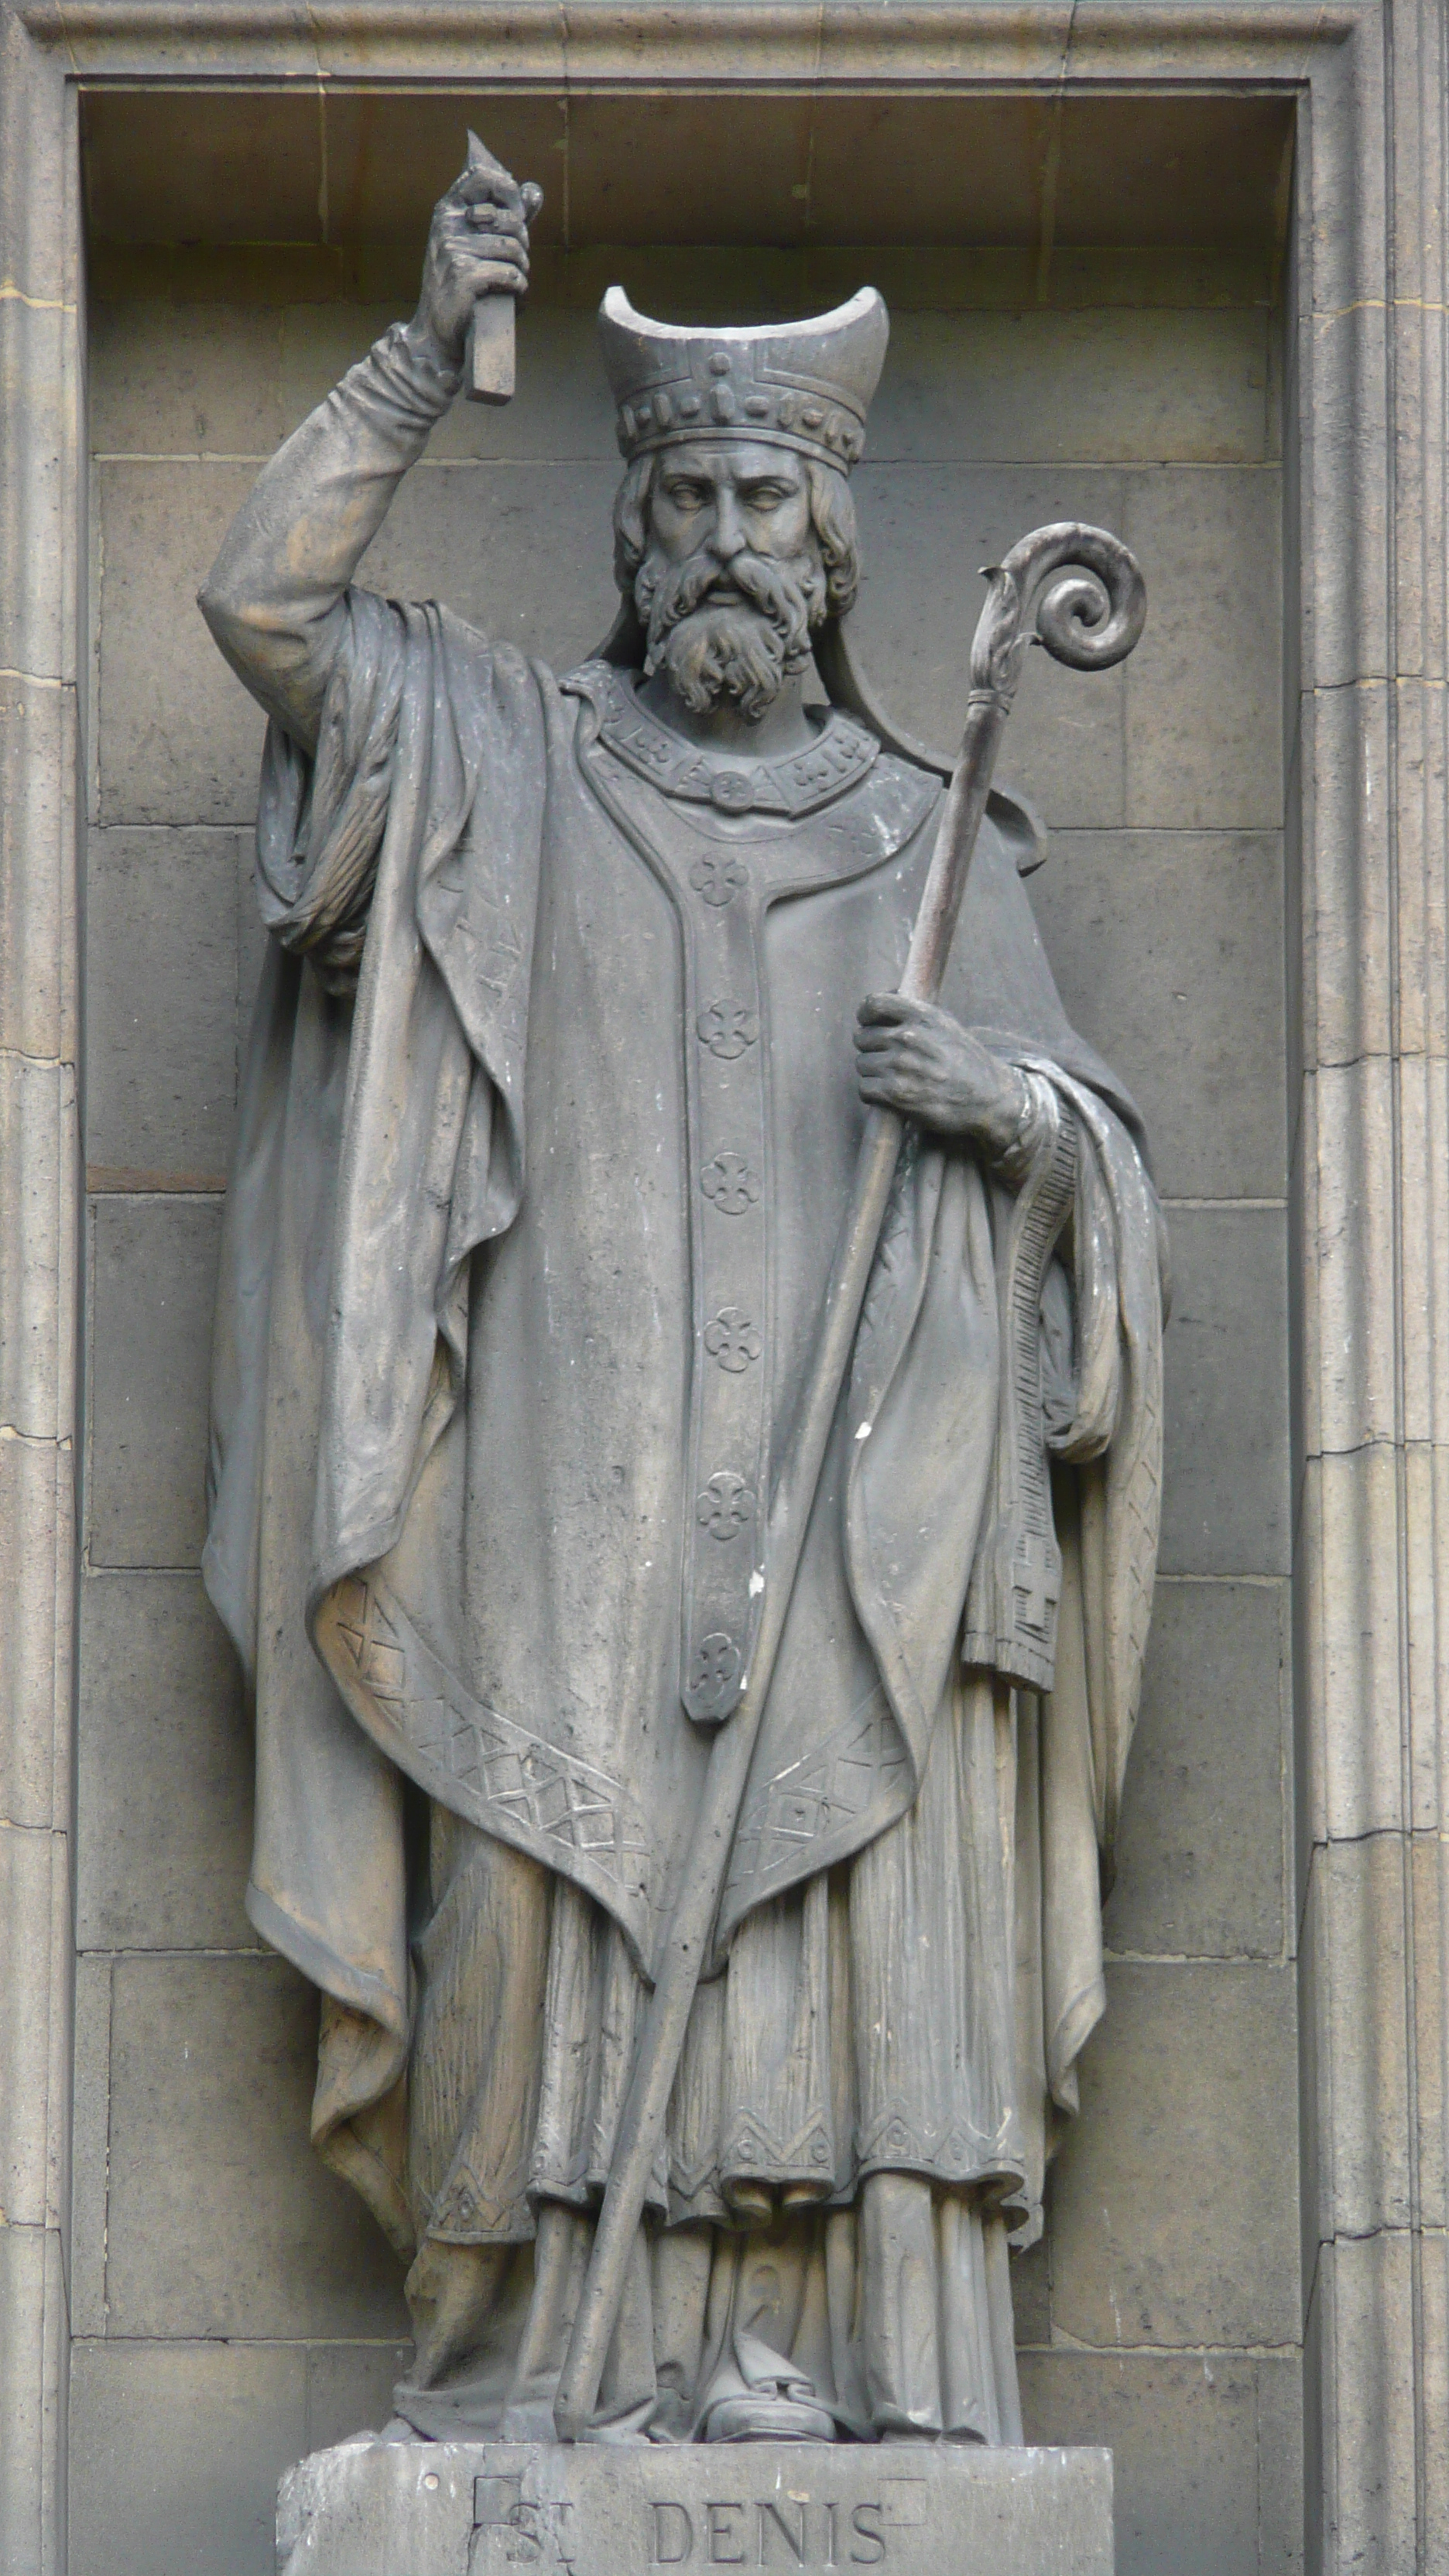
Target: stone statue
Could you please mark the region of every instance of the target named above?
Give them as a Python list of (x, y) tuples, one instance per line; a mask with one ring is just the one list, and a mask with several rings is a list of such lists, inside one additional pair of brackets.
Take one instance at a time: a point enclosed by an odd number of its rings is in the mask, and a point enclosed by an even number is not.
[(766, 1695), (590, 2430), (597, 2439), (1021, 2439), (1007, 2251), (1039, 2233), (1044, 2170), (1103, 1996), (1100, 1913), (1151, 1605), (1160, 1478), (1163, 1235), (1134, 1104), (1064, 1017), (1017, 872), (1032, 829), (1007, 795), (988, 808), (939, 1007), (897, 992), (943, 806), (942, 777), (871, 709), (848, 648), (860, 559), (849, 477), (886, 350), (886, 311), (872, 290), (820, 319), (753, 331), (666, 328), (610, 290), (600, 320), (625, 467), (613, 514), (621, 615), (600, 654), (563, 679), (438, 608), (383, 601), (351, 576), (462, 378), (470, 322), (525, 291), (530, 199), (479, 152), (435, 212), (416, 318), (389, 331), (266, 466), (200, 597), (217, 644), (267, 711), (256, 882), (271, 938), (245, 1072), (218, 1301), (207, 1579), (256, 1699), (258, 1806), (250, 1917), (323, 1995), (313, 2138), (406, 2258), (417, 2355), (396, 2397), (398, 2437), (546, 2439), (643, 2021), (712, 1761), (746, 1690), (768, 1582), (770, 1495), (810, 1370), (833, 1250), (871, 1111), (909, 1121)]

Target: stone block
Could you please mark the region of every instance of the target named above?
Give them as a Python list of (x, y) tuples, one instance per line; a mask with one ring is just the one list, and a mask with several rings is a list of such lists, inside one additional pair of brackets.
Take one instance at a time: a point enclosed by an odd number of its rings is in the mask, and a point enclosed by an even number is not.
[(1294, 1979), (1285, 1966), (1226, 1964), (1115, 1965), (1108, 1972), (1108, 2010), (1082, 2057), (1080, 2118), (1068, 2124), (1051, 2183), (1053, 2325), (1074, 2340), (1099, 2347), (1290, 2344), (1299, 2329)]
[(97, 204), (104, 206), (107, 239), (143, 243), (196, 240), (255, 242), (259, 205), (267, 208), (268, 239), (296, 243), (321, 238), (319, 208), (324, 179), (320, 102), (314, 92), (205, 88), (187, 97), (185, 147), (177, 152), (177, 100), (163, 88), (128, 96), (125, 114), (96, 117), (88, 131), (88, 179)]
[(0, 1981), (0, 2232), (7, 2228), (58, 2229), (69, 2224), (69, 2117), (68, 2113), (70, 1910), (69, 1850), (62, 1832), (12, 1827), (0, 1832), (0, 1952), (7, 1964)]
[(97, 1198), (93, 1212), (90, 1562), (97, 1566), (182, 1566), (197, 1563), (204, 1538), (210, 1343), (222, 1205), (215, 1198), (147, 1196)]
[(1413, 2002), (1417, 2058), (1416, 2089), (1418, 2124), (1418, 2200), (1423, 2226), (1442, 2229), (1449, 2225), (1449, 2143), (1446, 2139), (1445, 2114), (1449, 2093), (1449, 2032), (1445, 2016), (1444, 1942), (1446, 1923), (1446, 1874), (1449, 1870), (1449, 1850), (1438, 1834), (1417, 1833), (1410, 1844), (1410, 1864), (1413, 1874)]
[(1401, 1615), (1397, 1588), (1382, 1579), (1381, 1568), (1395, 1561), (1400, 1527), (1399, 1481), (1393, 1448), (1378, 1445), (1345, 1456), (1309, 1457), (1303, 1472), (1297, 1546), (1300, 1643), (1296, 1643), (1300, 1791), (1315, 1833), (1346, 1840), (1406, 1824), (1400, 1710)]
[(1305, 1315), (1306, 1436), (1310, 1449), (1341, 1453), (1394, 1438), (1396, 1425), (1395, 1315), (1400, 1283), (1395, 1277), (1394, 1074), (1388, 1058), (1376, 1056), (1348, 1066), (1323, 1066), (1314, 1077), (1312, 1121), (1307, 1140), (1314, 1159), (1305, 1197), (1313, 1229), (1307, 1245)]
[(1158, 1186), (1167, 1197), (1281, 1197), (1285, 1184), (1282, 847), (1278, 834), (1060, 831), (1052, 836), (1049, 861), (1030, 881), (1031, 897), (1068, 1014), (1132, 1090), (1145, 1118)]
[(10, 1219), (0, 1234), (0, 1424), (28, 1440), (64, 1440), (73, 1437), (74, 1342), (78, 1133), (75, 1066), (7, 1052), (0, 1054), (0, 1200)]
[(37, 2569), (47, 2576), (63, 2564), (65, 2513), (59, 2482), (66, 2403), (67, 2325), (65, 2271), (60, 2234), (52, 2226), (0, 2225), (0, 2567), (24, 2576)]
[(1032, 2441), (1109, 2442), (1114, 2462), (1116, 2576), (1260, 2576), (1258, 2490), (1257, 2364), (1240, 2355), (1155, 2355), (1054, 2350), (1021, 2356), (1022, 2401), (1028, 2436)]
[(1285, 1216), (1279, 1209), (1177, 1209), (1168, 1212), (1174, 1279), (1173, 1311), (1165, 1342), (1165, 1456), (1161, 1551), (1163, 1572), (1217, 1575), (1286, 1573), (1289, 1566), (1289, 1505), (1287, 1435), (1288, 1380)]
[[(1413, 2009), (1405, 1962), (1407, 1844), (1395, 1833), (1320, 1848), (1313, 1856), (1306, 1918), (1313, 1926), (1311, 2003), (1319, 2100), (1316, 2174), (1319, 2236), (1366, 2236), (1377, 2229), (1409, 2226), (1413, 2212), (1408, 2035)], [(1322, 2118), (1323, 2103), (1331, 2104), (1331, 2118)]]
[(301, 2462), (283, 2482), (278, 2502), (278, 2568), (286, 2576), (490, 2576), (531, 2557), (642, 2576), (661, 2566), (831, 2569), (884, 2565), (915, 2576), (1112, 2576), (1112, 2462), (1105, 2450), (1001, 2450), (890, 2441), (869, 2445), (745, 2443), (721, 2457), (707, 2445), (351, 2444)]
[(1303, 2373), (1300, 2353), (1293, 2351), (1280, 2358), (1257, 2358), (1257, 2464), (1259, 2547), (1258, 2565), (1262, 2576), (1301, 2576), (1304, 2562)]
[(316, 1995), (288, 1965), (272, 1957), (131, 1957), (115, 1965), (107, 2286), (111, 2334), (128, 2337), (401, 2338), (407, 2333), (399, 2264), (359, 2199), (317, 2161), (308, 2141), (317, 2029)]
[[(625, 124), (616, 98), (581, 95), (570, 100), (567, 158), (571, 231), (617, 244), (688, 243), (701, 237), (700, 211), (707, 206), (710, 238), (749, 245), (803, 239), (809, 219), (812, 152), (817, 119), (807, 96), (756, 94), (746, 118), (716, 97), (663, 89), (631, 97)], [(628, 158), (628, 178), (621, 172), (621, 152)]]
[(78, 1039), (75, 943), (75, 848), (77, 768), (76, 688), (12, 674), (0, 674), (0, 914), (7, 928), (0, 950), (0, 1045), (43, 1059), (75, 1060)]
[(1430, 2563), (1418, 2553), (1415, 2366), (1420, 2346), (1415, 2332), (1414, 2255), (1410, 2232), (1396, 2230), (1326, 2246), (1320, 2258), (1324, 2387), (1324, 2564), (1335, 2568), (1414, 2571)]
[(264, 718), (212, 643), (194, 601), (228, 526), (255, 479), (255, 464), (166, 462), (101, 464), (95, 472), (103, 569), (99, 587), (100, 678), (98, 742), (100, 822), (105, 823), (247, 824), (254, 816)]
[(253, 1750), (237, 1658), (194, 1573), (114, 1573), (88, 1574), (82, 1589), (77, 1852), (77, 1943), (84, 1950), (254, 1947), (243, 1904), (249, 1865)]
[(97, 831), (90, 836), (87, 873), (88, 1034), (87, 1159), (92, 1189), (221, 1189), (227, 1172), (237, 1087), (240, 1028), (239, 944), (244, 914), (254, 914), (251, 834), (228, 829), (151, 829)]
[(1141, 1708), (1127, 1772), (1115, 1883), (1105, 1916), (1106, 1939), (1115, 1951), (1195, 1957), (1281, 1957), (1285, 1930), (1286, 1586), (1170, 1581), (1157, 1587)]
[[(978, 572), (1039, 523), (1079, 517), (1122, 532), (1125, 479), (1115, 470), (879, 465), (867, 460), (854, 477), (865, 562), (858, 625), (864, 661), (887, 707), (911, 732), (949, 752), (960, 739), (968, 691), (970, 643), (985, 594)], [(1091, 676), (1068, 671), (1039, 652), (1028, 660), (999, 769), (1034, 797), (1048, 823), (1086, 828), (1117, 826), (1123, 821), (1123, 669)]]
[(1305, 890), (1313, 1059), (1319, 1064), (1352, 1063), (1362, 1056), (1387, 1054), (1392, 1049), (1397, 958), (1389, 879), (1384, 864), (1382, 820), (1390, 799), (1389, 692), (1380, 678), (1311, 692), (1303, 704), (1304, 762), (1311, 784), (1312, 807), (1307, 838), (1312, 868)]
[(307, 2349), (307, 2452), (326, 2449), (366, 2431), (379, 2431), (392, 2415), (392, 2388), (405, 2373), (413, 2350), (407, 2342), (312, 2344)]
[(112, 1963), (109, 1957), (82, 1956), (76, 1961), (72, 2090), (71, 2325), (75, 2336), (103, 2335), (106, 2330), (105, 2278), (110, 2092), (110, 2035)]
[(1276, 468), (1252, 470), (1140, 470), (1127, 477), (1124, 533), (1142, 568), (1150, 603), (1142, 642), (1126, 667), (1126, 820), (1139, 827), (1275, 830), (1282, 823), (1280, 526), (1282, 489)]
[(176, 2341), (153, 2343), (80, 2341), (73, 2351), (70, 2411), (70, 2576), (274, 2576), (275, 2484), (305, 2443), (306, 2353), (298, 2346)]
[[(1383, 418), (1391, 400), (1390, 314), (1372, 290), (1362, 289), (1344, 309), (1305, 317), (1313, 331), (1313, 438), (1309, 461), (1314, 515), (1320, 535), (1304, 567), (1307, 610), (1313, 637), (1313, 680), (1319, 692), (1332, 691), (1390, 667), (1391, 535), (1383, 453), (1376, 437), (1363, 435), (1363, 423)], [(1412, 628), (1414, 601), (1411, 589), (1399, 635), (1408, 646), (1404, 668), (1422, 668), (1404, 627)], [(1323, 541), (1324, 533), (1341, 529), (1346, 507), (1353, 510), (1355, 542)]]
[[(454, 90), (369, 93), (367, 86), (329, 85), (322, 98), (333, 238), (401, 247), (420, 266), (433, 204), (458, 174), (466, 158), (466, 127), (472, 122), (495, 155), (522, 180), (531, 177), (545, 189), (545, 203), (530, 235), (535, 246), (565, 239), (566, 185), (564, 165), (568, 128), (562, 95), (518, 90), (506, 82), (467, 99)], [(326, 60), (335, 44), (339, 61), (359, 46), (370, 54), (377, 39), (373, 28), (361, 22), (353, 30), (338, 29), (323, 41), (318, 60)], [(500, 41), (513, 59), (509, 36), (500, 29)], [(474, 55), (481, 84), (483, 57)], [(616, 183), (629, 184), (616, 167)]]
[(1266, 314), (1250, 310), (1159, 313), (1121, 308), (1067, 314), (1039, 309), (1009, 312), (893, 313), (890, 352), (870, 421), (868, 452), (875, 465), (901, 461), (1135, 464), (1148, 457), (1159, 463), (1258, 464), (1266, 456), (1268, 423)]
[(77, 590), (78, 536), (83, 520), (78, 509), (78, 391), (82, 366), (74, 304), (13, 293), (0, 298), (0, 414), (7, 422), (6, 472), (0, 483), (0, 557), (8, 567), (0, 599), (0, 671), (56, 683), (76, 684), (78, 651)]
[(267, 456), (302, 415), (289, 419), (282, 388), (283, 311), (276, 309), (136, 297), (116, 302), (93, 296), (89, 312), (90, 440), (93, 453), (102, 458), (211, 455), (234, 459)]
[[(1405, 1319), (1413, 1317), (1416, 1328), (1403, 1332), (1402, 1436), (1425, 1456), (1432, 1441), (1442, 1450), (1449, 1425), (1449, 1339), (1445, 1330), (1441, 1285), (1449, 1274), (1449, 1116), (1449, 1057), (1442, 1053), (1431, 1057), (1405, 1055), (1400, 1059), (1397, 1152), (1402, 1203), (1415, 1209), (1415, 1223), (1400, 1230), (1401, 1294)], [(1431, 1602), (1422, 1590), (1414, 1607), (1427, 1614)], [(1434, 1560), (1419, 1556), (1426, 1572)], [(1326, 1089), (1335, 1077), (1319, 1077)], [(1367, 1309), (1369, 1297), (1361, 1291), (1362, 1305)]]
[(424, 462), (404, 481), (384, 527), (363, 560), (358, 578), (370, 588), (412, 599), (438, 598), (497, 640), (541, 657), (562, 675), (596, 648), (611, 626), (619, 600), (612, 576), (611, 508), (619, 470), (615, 464), (580, 462), (562, 477), (554, 465), (518, 462), (445, 464)]
[(47, 1440), (0, 1439), (0, 1566), (4, 1567), (10, 1615), (0, 1622), (0, 1823), (40, 1828), (68, 1823), (71, 1806), (71, 1691), (73, 1675), (69, 1602), (74, 1543), (74, 1447)]

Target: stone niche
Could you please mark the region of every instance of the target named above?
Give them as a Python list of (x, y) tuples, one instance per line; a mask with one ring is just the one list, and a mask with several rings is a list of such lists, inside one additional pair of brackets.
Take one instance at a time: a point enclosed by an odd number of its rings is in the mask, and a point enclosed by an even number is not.
[(241, 1038), (262, 945), (248, 885), (261, 718), (205, 638), (193, 594), (256, 467), (386, 322), (411, 310), (430, 205), (462, 161), (467, 126), (547, 194), (511, 409), (455, 408), (396, 506), (363, 577), (406, 596), (436, 596), (563, 669), (595, 645), (612, 616), (607, 511), (618, 468), (592, 316), (609, 281), (666, 318), (807, 313), (870, 281), (890, 304), (893, 343), (858, 486), (867, 559), (863, 635), (884, 697), (921, 736), (949, 745), (959, 730), (980, 566), (1038, 521), (1075, 515), (1119, 530), (1140, 557), (1152, 602), (1145, 641), (1126, 668), (1086, 684), (1033, 657), (1004, 763), (1051, 826), (1031, 899), (1070, 1013), (1131, 1083), (1146, 1113), (1174, 1243), (1163, 1571), (1108, 1936), (1110, 1999), (1051, 2189), (1047, 2239), (1015, 2265), (1029, 2438), (1113, 2447), (1121, 2576), (1245, 2576), (1300, 2563), (1302, 2429), (1288, 1673), (1289, 1486), (1281, 581), (1284, 265), (1293, 129), (1281, 94), (868, 93), (732, 89), (725, 61), (711, 92), (91, 87), (80, 101), (88, 271), (91, 683), (85, 887), (88, 1475), (81, 1607), (70, 2505), (71, 2576), (265, 2576), (276, 2483), (292, 2461), (384, 2419), (407, 2330), (397, 2265), (367, 2216), (307, 2147), (316, 1999), (247, 1926), (248, 1742), (238, 1678), (200, 1586), (210, 1301)]

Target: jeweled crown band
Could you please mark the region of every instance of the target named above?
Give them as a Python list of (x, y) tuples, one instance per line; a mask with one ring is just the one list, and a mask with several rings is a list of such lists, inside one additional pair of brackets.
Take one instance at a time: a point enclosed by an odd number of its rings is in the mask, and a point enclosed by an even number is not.
[(659, 388), (636, 395), (621, 406), (615, 423), (619, 449), (627, 460), (681, 441), (711, 439), (729, 433), (801, 450), (848, 472), (864, 450), (864, 424), (840, 406), (828, 405), (788, 389), (773, 396), (755, 391), (740, 400), (731, 385), (719, 382), (703, 398), (695, 389)]

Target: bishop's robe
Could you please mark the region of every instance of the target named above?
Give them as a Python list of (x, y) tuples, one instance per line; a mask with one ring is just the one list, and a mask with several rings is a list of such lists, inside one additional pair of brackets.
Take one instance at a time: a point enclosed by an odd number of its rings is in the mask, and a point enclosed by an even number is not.
[[(408, 2257), (419, 2353), (398, 2404), (419, 2430), (543, 2434), (657, 1947), (676, 1893), (714, 1728), (737, 1699), (763, 1594), (767, 1498), (805, 1375), (862, 1123), (850, 1039), (860, 998), (898, 983), (940, 807), (940, 785), (831, 709), (806, 755), (712, 770), (642, 709), (629, 676), (597, 662), (562, 680), (448, 615), (349, 589), (341, 600), (315, 753), (290, 737), (259, 665), (243, 671), (274, 711), (264, 763), (256, 880), (271, 940), (247, 1058), (218, 1302), (207, 1584), (245, 1663), (258, 1726), (252, 1921), (323, 1993), (314, 2137)], [(609, 2424), (663, 2438), (729, 2430), (731, 2404), (763, 2389), (810, 2399), (844, 2430), (1019, 2439), (1005, 2244), (1034, 2236), (1054, 2114), (1075, 2107), (1076, 2058), (1103, 2005), (1099, 1903), (1146, 1642), (1161, 1465), (1159, 1220), (1133, 1104), (1066, 1022), (1010, 854), (985, 825), (942, 1003), (1029, 1074), (1029, 1131), (996, 1169), (969, 1145), (913, 1133), (900, 1172), (814, 1512), (601, 2406)], [(1055, 1156), (1070, 1199), (1058, 1252), (1023, 1327), (1004, 1255), (1016, 1208)], [(370, 441), (390, 434), (369, 360), (300, 434), (341, 474), (364, 400)], [(1055, 1667), (1046, 1597), (1010, 1599), (1013, 1564), (1049, 1557), (1062, 1549)], [(1007, 1653), (1002, 1593), (1041, 1651)]]

